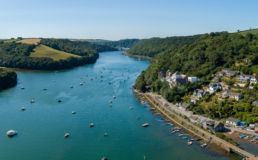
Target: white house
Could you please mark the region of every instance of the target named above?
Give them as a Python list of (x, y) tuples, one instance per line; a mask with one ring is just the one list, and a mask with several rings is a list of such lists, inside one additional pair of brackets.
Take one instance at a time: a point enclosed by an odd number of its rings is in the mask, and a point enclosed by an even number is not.
[(172, 72), (167, 72), (166, 76), (166, 80), (170, 85), (170, 87), (175, 86), (180, 84), (184, 84), (187, 83), (187, 76), (182, 74), (180, 74), (177, 72), (176, 72), (173, 74), (170, 73)]
[(239, 76), (238, 79), (241, 83), (246, 83), (250, 81), (252, 77), (251, 75), (247, 75), (243, 74)]
[(257, 84), (258, 78), (257, 76), (252, 76), (250, 80), (250, 84)]
[(188, 82), (193, 83), (198, 82), (200, 80), (196, 77), (190, 76), (192, 77), (188, 77)]

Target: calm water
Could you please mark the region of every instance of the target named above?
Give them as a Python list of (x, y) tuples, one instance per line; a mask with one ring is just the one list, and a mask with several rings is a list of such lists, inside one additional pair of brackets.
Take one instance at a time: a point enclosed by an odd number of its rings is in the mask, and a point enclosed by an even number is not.
[[(170, 126), (159, 117), (152, 114), (149, 108), (139, 103), (132, 92), (131, 88), (138, 74), (148, 66), (148, 61), (140, 61), (124, 56), (119, 52), (109, 52), (105, 53), (101, 53), (98, 61), (93, 65), (89, 65), (65, 71), (51, 72), (18, 72), (19, 84), (14, 88), (4, 91), (0, 93), (0, 160), (99, 160), (103, 155), (112, 160), (143, 160), (144, 156), (149, 160), (225, 160), (227, 158), (217, 153), (200, 148), (198, 143), (188, 147), (186, 141), (180, 137), (169, 133)], [(14, 129), (18, 131), (18, 136), (11, 139), (4, 134), (10, 129)], [(140, 127), (143, 122), (151, 123), (150, 127), (146, 128)], [(68, 140), (63, 137), (65, 132), (69, 132), (71, 136)], [(91, 121), (95, 124), (95, 128), (89, 128), (88, 125)], [(30, 100), (35, 97), (35, 103), (31, 105)], [(20, 111), (21, 107), (27, 107), (25, 112)], [(112, 108), (108, 102), (113, 100)], [(105, 132), (109, 133), (107, 137), (103, 136)], [(77, 111), (75, 115), (70, 114), (73, 111)], [(62, 103), (57, 102), (58, 99), (62, 99)], [(118, 98), (112, 99), (113, 95)], [(80, 87), (80, 83), (85, 84)], [(25, 90), (20, 89), (25, 86)], [(42, 90), (46, 87), (47, 91)]]

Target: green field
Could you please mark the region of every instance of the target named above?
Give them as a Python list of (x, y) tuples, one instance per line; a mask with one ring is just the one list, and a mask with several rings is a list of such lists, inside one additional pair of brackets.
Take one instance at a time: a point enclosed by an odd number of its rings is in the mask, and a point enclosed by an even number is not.
[(17, 43), (30, 44), (38, 45), (40, 43), (41, 39), (37, 38), (25, 38), (27, 39), (23, 39), (19, 41), (17, 41)]
[(45, 57), (52, 58), (52, 59), (57, 61), (59, 60), (66, 59), (71, 57), (75, 57), (79, 58), (80, 56), (68, 53), (54, 49), (44, 45), (41, 45), (37, 46), (31, 54), (30, 56), (33, 57), (38, 57), (40, 58)]

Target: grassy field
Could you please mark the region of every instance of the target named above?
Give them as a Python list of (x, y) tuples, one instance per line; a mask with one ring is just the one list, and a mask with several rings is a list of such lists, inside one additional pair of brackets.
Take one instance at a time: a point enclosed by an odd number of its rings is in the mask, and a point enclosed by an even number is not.
[(41, 39), (37, 38), (25, 38), (27, 39), (23, 39), (19, 41), (17, 41), (17, 43), (30, 44), (38, 45), (40, 43)]
[(44, 45), (40, 45), (38, 46), (34, 49), (34, 53), (33, 51), (30, 56), (33, 57), (45, 57), (52, 58), (52, 59), (57, 61), (59, 60), (66, 59), (70, 57), (80, 57), (80, 56), (68, 53), (54, 49)]

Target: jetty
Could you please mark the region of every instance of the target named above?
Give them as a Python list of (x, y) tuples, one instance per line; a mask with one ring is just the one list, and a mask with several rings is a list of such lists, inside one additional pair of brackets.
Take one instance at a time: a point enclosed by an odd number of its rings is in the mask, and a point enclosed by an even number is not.
[[(241, 156), (245, 158), (245, 160), (258, 160), (257, 156), (242, 149), (218, 137), (192, 123), (183, 117), (178, 113), (174, 110), (167, 106), (162, 103), (154, 98), (159, 95), (152, 93), (139, 93), (138, 91), (134, 91), (138, 94), (147, 100), (152, 107), (153, 107), (174, 123), (183, 128), (188, 132), (200, 138), (206, 142), (207, 144), (212, 143), (220, 147), (228, 152), (233, 153), (239, 154)], [(165, 99), (161, 97), (161, 101), (168, 103)]]

